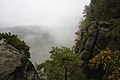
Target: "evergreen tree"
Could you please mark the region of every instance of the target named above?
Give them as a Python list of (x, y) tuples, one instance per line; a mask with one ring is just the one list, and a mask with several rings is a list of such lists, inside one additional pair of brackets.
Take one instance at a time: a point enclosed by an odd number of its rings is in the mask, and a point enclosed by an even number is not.
[(0, 33), (0, 40), (3, 39), (7, 40), (6, 41), (6, 44), (10, 44), (11, 45), (17, 49), (21, 51), (29, 58), (30, 58), (30, 52), (29, 51), (30, 47), (23, 41), (19, 39), (17, 35), (11, 34), (10, 32), (8, 33), (4, 32), (6, 33)]
[(51, 53), (50, 60), (48, 60), (41, 64), (37, 66), (38, 70), (42, 70), (44, 71), (43, 73), (45, 78), (47, 78), (44, 80), (86, 80), (85, 77), (85, 75), (84, 75), (80, 66), (82, 62), (80, 59), (80, 58), (79, 54), (75, 54), (74, 51), (69, 48), (64, 47), (60, 48), (58, 47), (54, 47), (53, 46), (52, 51), (49, 52)]

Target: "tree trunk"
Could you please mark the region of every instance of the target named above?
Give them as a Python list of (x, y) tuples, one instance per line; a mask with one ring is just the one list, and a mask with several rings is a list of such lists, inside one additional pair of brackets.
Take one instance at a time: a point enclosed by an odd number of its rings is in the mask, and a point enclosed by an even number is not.
[(64, 66), (65, 72), (64, 77), (65, 75), (65, 80), (67, 80), (67, 70), (66, 66)]
[(64, 64), (64, 80), (67, 80), (67, 68)]

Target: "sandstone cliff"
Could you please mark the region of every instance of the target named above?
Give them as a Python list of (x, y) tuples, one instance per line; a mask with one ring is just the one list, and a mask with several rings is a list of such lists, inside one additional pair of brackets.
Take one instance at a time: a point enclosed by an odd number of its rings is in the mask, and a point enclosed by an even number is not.
[(108, 43), (109, 45), (110, 40), (109, 36), (105, 35), (110, 31), (111, 31), (111, 24), (105, 21), (98, 21), (100, 22), (95, 21), (91, 23), (91, 25), (86, 28), (83, 27), (80, 32), (79, 38), (77, 44), (76, 48), (76, 52), (78, 52), (82, 54), (83, 54), (82, 59), (86, 62), (87, 62), (97, 54), (98, 54), (100, 50), (107, 48)]
[(40, 80), (36, 70), (35, 69), (33, 65), (29, 59), (18, 50), (10, 45), (6, 44), (4, 45), (0, 45), (0, 80)]

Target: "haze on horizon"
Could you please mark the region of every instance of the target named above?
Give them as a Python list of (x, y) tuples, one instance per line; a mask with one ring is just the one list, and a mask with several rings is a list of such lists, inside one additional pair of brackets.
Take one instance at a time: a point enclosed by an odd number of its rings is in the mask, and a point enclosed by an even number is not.
[[(31, 46), (29, 47), (33, 48), (31, 51), (34, 55), (32, 55), (32, 58), (33, 62), (41, 62), (41, 61), (46, 60), (42, 58), (47, 58), (49, 54), (45, 54), (44, 57), (42, 57), (43, 53), (47, 53), (43, 51), (49, 51), (45, 49), (48, 49), (49, 47), (46, 48), (46, 47), (41, 50), (42, 49), (38, 49), (38, 47), (41, 43), (43, 43), (45, 42), (41, 42), (39, 44), (35, 43), (34, 45), (36, 44), (38, 45), (34, 48), (35, 47), (30, 43), (33, 42), (34, 44), (33, 38), (35, 38), (35, 35), (31, 34), (27, 34), (27, 30), (31, 25), (33, 30), (31, 32), (33, 31), (34, 32), (36, 31), (36, 33), (37, 37), (38, 37), (41, 36), (41, 33), (51, 34), (48, 36), (50, 37), (57, 43), (64, 46), (71, 46), (75, 43), (74, 42), (75, 37), (74, 32), (77, 31), (77, 27), (81, 18), (82, 18), (83, 14), (82, 15), (84, 7), (84, 6), (89, 4), (90, 2), (90, 0), (0, 0), (0, 28), (5, 28), (8, 29), (8, 27), (11, 28), (15, 28), (15, 29), (5, 30), (8, 31), (12, 31), (21, 35), (23, 34), (22, 29), (19, 31), (18, 27), (21, 27), (22, 28), (27, 26), (26, 31), (26, 33), (24, 30), (24, 37), (21, 37)], [(39, 37), (37, 41), (43, 41)], [(33, 27), (33, 26), (37, 26), (37, 28), (34, 28)], [(29, 39), (31, 39), (31, 42), (29, 42)], [(39, 61), (39, 58), (41, 58), (40, 61)], [(35, 52), (39, 52), (39, 54), (37, 53)], [(37, 32), (36, 30), (34, 29), (37, 29)], [(40, 54), (41, 52), (42, 54), (42, 55)], [(43, 44), (46, 45), (48, 44)], [(38, 36), (37, 34), (38, 32)], [(50, 43), (49, 45), (51, 45)], [(0, 30), (1, 31), (2, 29)], [(35, 53), (37, 54), (34, 54)]]

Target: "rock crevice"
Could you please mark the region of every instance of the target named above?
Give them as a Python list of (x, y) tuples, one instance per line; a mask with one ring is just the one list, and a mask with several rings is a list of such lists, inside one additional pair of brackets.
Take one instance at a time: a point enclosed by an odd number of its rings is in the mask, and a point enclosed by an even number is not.
[(98, 21), (100, 22), (95, 21), (93, 22), (92, 22), (90, 26), (86, 29), (83, 27), (80, 32), (79, 41), (78, 39), (79, 43), (79, 49), (76, 49), (79, 51), (75, 51), (81, 53), (82, 55), (83, 53), (83, 55), (82, 59), (87, 62), (97, 54), (99, 53), (99, 51), (106, 48), (110, 41), (110, 38), (106, 35), (111, 29), (111, 24), (105, 21)]

